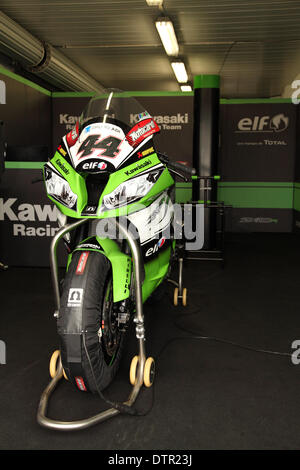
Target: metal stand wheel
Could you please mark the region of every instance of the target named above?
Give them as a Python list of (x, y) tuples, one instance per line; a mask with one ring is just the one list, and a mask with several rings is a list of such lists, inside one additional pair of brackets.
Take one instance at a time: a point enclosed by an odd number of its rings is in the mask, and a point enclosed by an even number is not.
[[(57, 364), (58, 360), (60, 357), (60, 350), (55, 350), (52, 355), (50, 359), (49, 368), (50, 377), (53, 379), (56, 376), (57, 372)], [(63, 375), (66, 380), (68, 380), (68, 379), (64, 370), (63, 368)]]
[(178, 302), (180, 298), (182, 302), (183, 307), (187, 305), (187, 290), (183, 285), (183, 259), (182, 248), (181, 251), (179, 255), (180, 256), (178, 260), (179, 266), (178, 282), (169, 279), (169, 282), (171, 282), (176, 285), (173, 296), (173, 302), (174, 306), (178, 306)]
[(137, 369), (139, 357), (137, 355), (135, 356), (134, 356), (131, 362), (130, 369), (130, 375), (129, 373), (130, 381), (131, 385), (133, 386), (136, 384), (137, 380)]
[(144, 385), (149, 388), (150, 387), (153, 385), (155, 373), (155, 363), (153, 358), (152, 357), (148, 357), (145, 363), (144, 372)]

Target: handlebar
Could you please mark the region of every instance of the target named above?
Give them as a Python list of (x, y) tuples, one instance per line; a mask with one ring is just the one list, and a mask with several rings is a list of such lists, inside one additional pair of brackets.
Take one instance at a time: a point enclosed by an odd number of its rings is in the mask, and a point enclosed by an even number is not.
[(165, 155), (158, 152), (157, 151), (158, 156), (162, 163), (163, 163), (168, 167), (171, 169), (178, 170), (183, 172), (191, 176), (196, 174), (196, 170), (195, 169), (176, 162), (170, 161), (169, 162), (169, 158)]

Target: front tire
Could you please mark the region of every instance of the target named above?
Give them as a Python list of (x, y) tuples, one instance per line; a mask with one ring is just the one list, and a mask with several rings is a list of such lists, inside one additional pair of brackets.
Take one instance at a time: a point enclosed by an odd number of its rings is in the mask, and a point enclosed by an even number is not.
[(124, 333), (120, 331), (113, 307), (113, 297), (112, 274), (110, 262), (102, 253), (78, 251), (74, 253), (65, 278), (61, 300), (60, 315), (58, 321), (58, 331), (61, 342), (61, 352), (62, 364), (68, 378), (78, 388), (82, 391), (100, 392), (110, 384), (117, 372), (120, 362), (124, 341)]

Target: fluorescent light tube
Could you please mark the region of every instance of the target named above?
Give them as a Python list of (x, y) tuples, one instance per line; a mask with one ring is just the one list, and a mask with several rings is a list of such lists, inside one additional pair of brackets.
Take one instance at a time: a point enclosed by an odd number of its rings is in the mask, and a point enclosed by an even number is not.
[(189, 85), (182, 85), (181, 87), (181, 91), (184, 92), (191, 92), (192, 90), (191, 86)]
[(172, 22), (167, 18), (162, 17), (157, 20), (155, 24), (166, 52), (170, 56), (178, 56), (179, 48), (177, 40)]
[(162, 6), (163, 2), (163, 0), (146, 0), (146, 2), (148, 5), (149, 6), (158, 6), (158, 7)]
[(188, 80), (188, 78), (184, 63), (182, 62), (172, 62), (171, 65), (175, 74), (176, 78), (179, 83), (186, 83)]

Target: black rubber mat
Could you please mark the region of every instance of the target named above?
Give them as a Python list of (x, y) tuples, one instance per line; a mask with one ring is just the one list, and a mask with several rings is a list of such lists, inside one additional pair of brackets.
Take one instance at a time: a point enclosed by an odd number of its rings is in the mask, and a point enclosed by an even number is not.
[[(227, 262), (224, 270), (215, 262), (187, 262), (184, 271), (184, 284), (188, 289), (188, 304), (186, 308), (172, 306), (173, 288), (170, 283), (162, 300), (157, 305), (145, 305), (147, 354), (157, 358), (157, 371), (154, 388), (142, 390), (135, 407), (142, 413), (151, 410), (144, 416), (119, 415), (103, 423), (82, 431), (63, 433), (42, 428), (37, 424), (36, 415), (40, 395), (49, 381), (48, 365), (51, 354), (57, 347), (56, 325), (53, 316), (54, 307), (49, 269), (11, 268), (1, 272), (1, 298), (0, 339), (5, 341), (7, 350), (6, 364), (0, 366), (0, 449), (136, 449), (294, 449), (300, 446), (300, 367), (291, 362), (292, 342), (300, 337), (300, 261), (299, 236), (288, 234), (261, 234), (257, 235), (231, 235), (227, 243)], [(59, 385), (50, 402), (48, 416), (63, 420), (79, 419), (99, 412), (106, 405), (96, 396), (79, 392), (64, 380)], [(117, 378), (105, 393), (111, 399), (121, 401), (126, 399), (130, 391), (129, 378), (130, 359), (137, 352), (136, 339), (130, 329), (126, 349)]]

